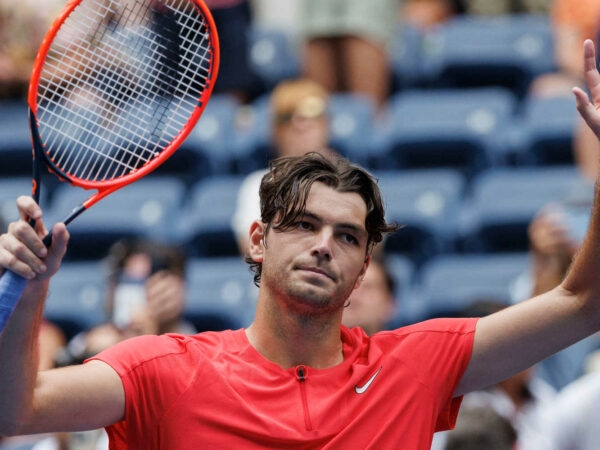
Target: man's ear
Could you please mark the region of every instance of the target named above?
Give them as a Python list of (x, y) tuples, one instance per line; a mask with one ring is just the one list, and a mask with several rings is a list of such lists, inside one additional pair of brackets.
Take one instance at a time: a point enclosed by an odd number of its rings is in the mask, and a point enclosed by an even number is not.
[(354, 287), (354, 289), (357, 289), (360, 285), (364, 279), (366, 272), (371, 261), (371, 255), (367, 255), (364, 261), (363, 266), (356, 280)]
[(249, 235), (250, 236), (248, 248), (249, 255), (252, 260), (256, 262), (262, 262), (264, 253), (264, 241), (266, 225), (261, 221), (257, 220), (252, 223), (250, 228)]

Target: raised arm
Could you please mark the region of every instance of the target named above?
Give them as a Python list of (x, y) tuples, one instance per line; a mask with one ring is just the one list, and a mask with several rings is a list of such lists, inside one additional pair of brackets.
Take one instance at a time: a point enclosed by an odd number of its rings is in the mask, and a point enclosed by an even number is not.
[[(548, 292), (479, 320), (476, 330), (472, 358), (457, 391), (457, 395), (488, 386), (513, 375), (558, 351), (600, 330), (600, 198), (597, 181), (589, 228), (585, 239), (575, 257), (567, 275), (560, 285)], [(577, 87), (573, 89), (579, 113), (594, 132), (600, 138), (600, 75), (597, 70), (594, 45), (590, 39), (584, 43), (584, 69), (586, 82), (591, 94), (591, 102), (586, 93)]]
[[(21, 197), (16, 201), (22, 219), (11, 224), (7, 233), (0, 236), (0, 267), (9, 269), (28, 279), (28, 284), (14, 312), (0, 335), (0, 429), (0, 436), (4, 436), (51, 431), (66, 431), (98, 428), (122, 419), (124, 410), (124, 393), (119, 377), (108, 365), (98, 362), (37, 373), (38, 361), (38, 335), (50, 277), (57, 271), (67, 246), (68, 232), (63, 224), (57, 224), (53, 229), (53, 243), (47, 250), (41, 240), (46, 233), (41, 217), (42, 213), (38, 205), (30, 197)], [(28, 223), (30, 219), (36, 219), (35, 230)]]

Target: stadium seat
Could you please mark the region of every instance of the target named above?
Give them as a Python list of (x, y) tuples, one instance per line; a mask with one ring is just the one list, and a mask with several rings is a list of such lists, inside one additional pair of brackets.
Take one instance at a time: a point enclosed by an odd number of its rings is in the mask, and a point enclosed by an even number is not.
[(70, 339), (74, 335), (91, 327), (103, 323), (107, 320), (107, 313), (105, 307), (105, 276), (102, 264), (97, 262), (64, 262), (59, 270), (51, 280), (48, 298), (45, 305), (44, 317), (60, 326)]
[(390, 59), (392, 75), (392, 92), (396, 92), (421, 86), (423, 83), (421, 71), (421, 60), (423, 37), (423, 32), (416, 27), (406, 23), (402, 23), (397, 26), (390, 44)]
[(329, 103), (330, 137), (330, 146), (338, 152), (358, 164), (366, 164), (369, 159), (372, 143), (373, 130), (375, 123), (375, 105), (366, 97), (356, 94), (346, 94), (338, 93), (330, 96)]
[(239, 132), (235, 134), (236, 144), (234, 147), (236, 152), (234, 164), (235, 164), (234, 173), (239, 174), (247, 174), (259, 169), (263, 169), (268, 166), (268, 161), (273, 157), (274, 153), (271, 143), (271, 113), (269, 105), (270, 94), (266, 94), (257, 98), (250, 104), (240, 110), (239, 119)]
[(255, 26), (250, 29), (249, 36), (249, 42), (250, 48), (249, 52), (250, 62), (250, 66), (253, 72), (259, 78), (259, 92), (269, 92), (281, 81), (285, 79), (294, 77), (298, 75), (300, 70), (300, 62), (289, 36), (282, 31), (277, 29)]
[(566, 200), (573, 190), (582, 184), (576, 169), (572, 167), (531, 167), (533, 168), (492, 169), (481, 174), (472, 181), (471, 190), (465, 201), (461, 216), (459, 248), (466, 252), (486, 252), (484, 253), (526, 251), (529, 247), (527, 229), (531, 221), (541, 208), (551, 203)]
[(184, 172), (191, 173), (188, 184), (193, 184), (200, 179), (216, 175), (229, 174), (233, 169), (235, 154), (236, 115), (240, 104), (231, 97), (226, 95), (213, 95), (209, 101), (200, 119), (188, 137), (171, 158), (177, 160), (182, 154), (187, 157), (181, 161), (183, 165), (187, 161), (192, 161), (192, 166), (187, 168), (183, 167)]
[(516, 14), (491, 17), (464, 15), (445, 22), (424, 35), (422, 62), (422, 71), (430, 86), (443, 87), (456, 87), (501, 86), (509, 89), (520, 97), (524, 96), (531, 81), (537, 75), (554, 70), (553, 43), (551, 28), (547, 15), (523, 14)]
[(240, 175), (238, 176), (222, 176), (200, 181), (197, 185), (193, 186), (191, 192), (183, 205), (177, 220), (177, 227), (178, 241), (184, 245), (191, 256), (202, 257), (239, 255), (236, 239), (232, 231), (231, 220), (236, 207), (237, 197), (239, 188), (245, 177)]
[[(31, 176), (11, 177), (6, 177), (0, 176), (0, 218), (7, 223), (18, 219), (19, 217), (15, 201), (20, 195), (31, 195), (32, 183)], [(40, 194), (40, 203), (43, 209), (49, 208), (47, 191), (43, 185)]]
[(527, 252), (506, 254), (459, 255), (461, 254), (442, 255), (430, 260), (420, 269), (414, 295), (421, 304), (421, 319), (444, 316), (455, 316), (475, 301), (484, 300), (500, 302), (509, 305), (512, 301), (512, 291), (519, 276), (528, 270), (529, 258)]
[(413, 299), (412, 293), (414, 280), (417, 272), (417, 268), (410, 258), (404, 255), (389, 253), (385, 257), (385, 262), (387, 269), (395, 282), (394, 296), (396, 303), (396, 312), (389, 322), (389, 326), (396, 328), (402, 324), (406, 324), (411, 322), (418, 308)]
[(457, 212), (461, 204), (465, 180), (459, 172), (451, 169), (432, 169), (426, 170), (374, 172), (383, 194), (386, 210), (387, 220), (401, 225), (401, 229), (388, 236), (385, 242), (386, 252), (395, 254), (399, 253), (409, 257), (417, 266), (437, 254), (453, 250), (453, 243), (457, 225)]
[(198, 331), (233, 329), (247, 326), (253, 321), (257, 295), (257, 289), (252, 280), (252, 275), (247, 264), (238, 256), (232, 257), (193, 258), (189, 260), (186, 270), (188, 296), (184, 312), (184, 316), (194, 324)]
[(572, 165), (574, 161), (572, 144), (578, 115), (573, 97), (561, 97), (541, 98), (529, 96), (523, 100), (523, 111), (515, 125), (522, 127), (523, 135), (521, 162), (525, 164), (546, 165)]
[(504, 152), (502, 144), (501, 133), (515, 112), (517, 104), (516, 98), (507, 90), (500, 88), (483, 88), (479, 89), (413, 90), (402, 92), (393, 96), (388, 103), (388, 121), (381, 129), (377, 129), (374, 164), (378, 169), (392, 169), (438, 167), (449, 167), (460, 169), (465, 175), (469, 176), (490, 166), (503, 163)]
[[(141, 236), (166, 242), (171, 241), (175, 238), (174, 222), (185, 193), (185, 184), (175, 177), (155, 178), (142, 179), (117, 191), (105, 198), (78, 217), (68, 226), (71, 237), (66, 258), (71, 260), (96, 259), (106, 255), (111, 244), (122, 238)], [(63, 220), (71, 210), (88, 197), (91, 193), (65, 185), (58, 188), (53, 199), (49, 217), (50, 224)]]
[(28, 118), (28, 108), (26, 102), (14, 101), (2, 101), (0, 104), (0, 160), (3, 162), (0, 166), (0, 176), (19, 176), (24, 175), (31, 176), (32, 167), (31, 156), (31, 142)]

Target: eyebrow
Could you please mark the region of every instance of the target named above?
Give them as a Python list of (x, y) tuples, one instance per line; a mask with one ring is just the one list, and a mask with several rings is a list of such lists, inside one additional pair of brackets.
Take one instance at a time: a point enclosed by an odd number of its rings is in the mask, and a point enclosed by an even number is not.
[[(354, 223), (348, 223), (342, 222), (344, 223), (336, 223), (334, 227), (348, 230), (359, 235), (368, 235), (366, 228), (363, 226), (358, 225)], [(309, 211), (305, 211), (301, 218), (310, 218), (320, 223), (324, 220), (318, 215)]]

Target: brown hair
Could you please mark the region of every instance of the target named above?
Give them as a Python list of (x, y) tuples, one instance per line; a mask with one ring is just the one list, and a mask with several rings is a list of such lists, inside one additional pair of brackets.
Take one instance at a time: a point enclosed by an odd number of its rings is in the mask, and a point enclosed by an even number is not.
[[(266, 224), (265, 235), (271, 227), (276, 230), (284, 230), (293, 226), (299, 217), (304, 214), (307, 199), (313, 183), (320, 182), (343, 193), (358, 193), (368, 207), (365, 225), (368, 235), (367, 252), (371, 251), (372, 247), (383, 239), (384, 234), (396, 230), (398, 225), (386, 223), (383, 201), (376, 179), (366, 171), (343, 158), (332, 161), (318, 153), (312, 152), (302, 156), (277, 158), (270, 163), (270, 170), (262, 179), (259, 192), (260, 198), (261, 220)], [(254, 282), (258, 287), (261, 278), (262, 264), (249, 258), (245, 258), (254, 274)]]

